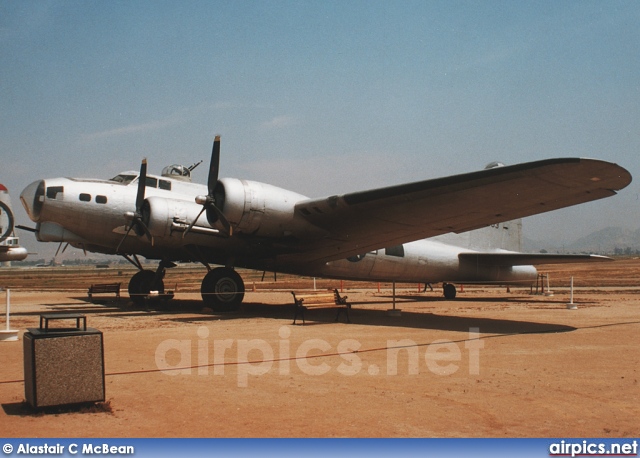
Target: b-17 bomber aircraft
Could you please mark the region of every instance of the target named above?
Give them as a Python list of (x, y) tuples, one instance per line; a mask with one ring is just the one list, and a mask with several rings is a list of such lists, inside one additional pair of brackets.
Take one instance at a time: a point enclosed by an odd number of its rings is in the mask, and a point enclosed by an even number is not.
[[(199, 262), (208, 269), (200, 287), (203, 303), (216, 310), (232, 310), (244, 299), (245, 287), (236, 267), (328, 278), (377, 281), (443, 283), (446, 298), (455, 298), (457, 284), (531, 284), (537, 277), (536, 264), (610, 259), (605, 257), (520, 253), (521, 218), (611, 196), (631, 183), (630, 172), (615, 164), (599, 160), (572, 158), (550, 159), (508, 166), (496, 163), (476, 172), (345, 194), (313, 199), (285, 189), (259, 182), (232, 178), (219, 178), (220, 136), (215, 137), (206, 186), (190, 182), (191, 167), (177, 165), (166, 167), (160, 176), (147, 175), (147, 162), (143, 160), (139, 172), (124, 172), (109, 180), (62, 178), (39, 180), (25, 188), (20, 198), (31, 220), (38, 224), (34, 230), (38, 241), (66, 243), (93, 252), (120, 255), (139, 268), (127, 287), (134, 302), (152, 291), (164, 291), (163, 278), (166, 269), (178, 262)], [(137, 256), (160, 261), (156, 272), (144, 269)]]
[(20, 261), (25, 259), (28, 254), (26, 248), (20, 246), (18, 237), (15, 236), (14, 227), (15, 221), (12, 209), (8, 190), (4, 185), (0, 184), (0, 262)]

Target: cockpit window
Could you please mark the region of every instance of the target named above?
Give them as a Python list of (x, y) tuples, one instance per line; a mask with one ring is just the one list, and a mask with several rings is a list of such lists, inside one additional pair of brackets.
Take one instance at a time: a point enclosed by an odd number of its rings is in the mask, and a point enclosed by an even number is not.
[(133, 181), (136, 177), (136, 175), (120, 174), (110, 180), (119, 183), (123, 183), (121, 184), (127, 185)]
[(58, 195), (64, 193), (64, 187), (62, 186), (51, 186), (53, 187), (48, 187), (46, 191), (47, 198), (52, 199), (57, 199)]

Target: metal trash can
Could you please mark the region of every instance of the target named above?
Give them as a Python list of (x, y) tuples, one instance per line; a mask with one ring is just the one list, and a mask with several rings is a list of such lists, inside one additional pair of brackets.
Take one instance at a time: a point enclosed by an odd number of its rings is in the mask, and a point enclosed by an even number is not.
[[(40, 315), (40, 328), (31, 328), (23, 335), (25, 396), (28, 403), (35, 408), (81, 403), (105, 401), (105, 389), (103, 335), (101, 331), (86, 327), (86, 319), (85, 315), (56, 313)], [(55, 320), (75, 320), (75, 327), (49, 327), (49, 323)]]

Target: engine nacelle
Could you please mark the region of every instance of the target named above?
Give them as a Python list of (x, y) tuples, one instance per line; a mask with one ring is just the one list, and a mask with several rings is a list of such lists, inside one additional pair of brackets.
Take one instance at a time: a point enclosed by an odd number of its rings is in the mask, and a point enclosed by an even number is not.
[(281, 237), (293, 234), (301, 223), (294, 219), (294, 207), (296, 203), (307, 198), (297, 193), (270, 185), (258, 182), (231, 178), (223, 178), (219, 182), (224, 191), (224, 197), (220, 208), (233, 227), (234, 231), (249, 234), (266, 237)]
[[(194, 221), (202, 209), (202, 206), (192, 201), (165, 198), (156, 196), (146, 198), (143, 208), (143, 219), (153, 237), (161, 237), (170, 236), (175, 229), (177, 224), (186, 227)], [(197, 225), (201, 227), (211, 228), (204, 215), (199, 218)]]
[[(267, 237), (280, 237), (292, 235), (301, 224), (307, 225), (306, 221), (297, 221), (294, 217), (294, 205), (307, 197), (297, 193), (263, 183), (229, 178), (220, 179), (216, 193), (218, 206), (233, 228), (233, 234), (241, 233)], [(178, 227), (185, 228), (194, 221), (202, 209), (202, 205), (192, 201), (151, 196), (146, 199), (143, 210), (143, 219), (153, 237), (168, 237)], [(198, 220), (193, 230), (196, 234), (200, 229), (215, 231), (218, 227), (209, 223), (204, 212)]]

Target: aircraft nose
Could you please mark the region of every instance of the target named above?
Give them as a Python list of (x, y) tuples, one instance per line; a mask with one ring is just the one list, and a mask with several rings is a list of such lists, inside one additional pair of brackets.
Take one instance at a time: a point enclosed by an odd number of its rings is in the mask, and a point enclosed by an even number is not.
[(35, 182), (34, 182), (25, 188), (20, 195), (20, 199), (30, 219), (35, 222), (39, 222), (42, 206), (44, 201), (45, 187), (45, 180), (40, 180)]

